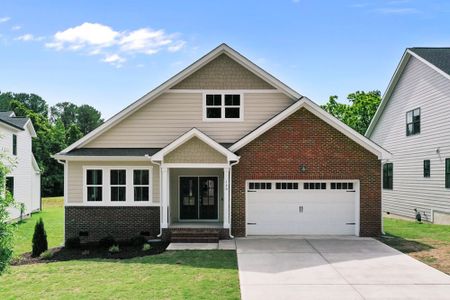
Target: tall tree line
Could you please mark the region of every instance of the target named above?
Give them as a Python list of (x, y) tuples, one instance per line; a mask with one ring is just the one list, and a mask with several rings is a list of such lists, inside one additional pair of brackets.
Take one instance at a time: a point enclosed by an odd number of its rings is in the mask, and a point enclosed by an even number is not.
[(17, 116), (23, 116), (31, 119), (38, 137), (33, 140), (33, 152), (42, 172), (41, 181), (42, 196), (59, 196), (63, 195), (63, 166), (50, 156), (62, 150), (103, 123), (100, 112), (90, 105), (82, 105), (78, 106), (70, 102), (62, 102), (50, 107), (46, 101), (41, 97), (35, 94), (4, 92), (0, 92), (0, 111), (14, 111)]

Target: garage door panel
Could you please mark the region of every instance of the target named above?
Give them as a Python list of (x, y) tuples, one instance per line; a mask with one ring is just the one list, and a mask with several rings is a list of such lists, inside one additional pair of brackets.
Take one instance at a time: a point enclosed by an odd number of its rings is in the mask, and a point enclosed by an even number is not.
[(274, 189), (268, 190), (260, 190), (247, 193), (247, 234), (252, 235), (275, 235), (314, 234), (355, 235), (355, 199), (356, 193), (344, 190), (332, 190), (328, 189), (318, 190), (306, 190), (302, 189), (294, 190), (278, 190)]

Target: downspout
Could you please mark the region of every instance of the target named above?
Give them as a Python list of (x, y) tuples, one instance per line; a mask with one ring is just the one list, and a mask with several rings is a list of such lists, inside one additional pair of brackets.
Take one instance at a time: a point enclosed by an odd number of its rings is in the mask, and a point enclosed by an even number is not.
[(235, 162), (230, 164), (229, 179), (228, 178), (229, 186), (229, 210), (230, 220), (229, 237), (233, 239), (234, 239), (234, 237), (231, 233), (232, 225), (231, 227), (232, 221), (232, 182), (232, 167), (240, 162), (239, 161), (239, 160)]
[[(66, 222), (65, 224), (66, 206), (66, 202), (68, 195), (66, 195), (66, 190), (67, 192), (66, 186), (68, 183), (68, 178), (66, 178), (66, 176), (68, 172), (66, 163), (68, 161), (64, 161), (57, 159), (57, 162), (63, 165), (64, 167), (64, 188), (63, 186), (64, 191), (63, 204), (64, 209), (63, 220), (63, 246), (65, 246), (65, 241), (66, 241), (65, 237), (66, 231), (65, 233), (65, 228)], [(42, 204), (42, 196), (41, 198), (41, 206)], [(42, 184), (41, 181), (40, 184)], [(41, 193), (43, 192), (41, 191), (40, 191)]]
[(159, 198), (160, 204), (160, 231), (158, 235), (157, 236), (158, 238), (162, 237), (162, 225), (161, 227), (162, 221), (162, 213), (161, 196), (162, 185), (161, 176), (161, 163), (155, 162), (157, 161), (152, 161), (150, 156), (149, 154), (145, 154), (144, 156), (149, 159), (151, 163), (158, 165), (159, 167), (160, 174), (159, 175), (159, 188), (160, 200)]

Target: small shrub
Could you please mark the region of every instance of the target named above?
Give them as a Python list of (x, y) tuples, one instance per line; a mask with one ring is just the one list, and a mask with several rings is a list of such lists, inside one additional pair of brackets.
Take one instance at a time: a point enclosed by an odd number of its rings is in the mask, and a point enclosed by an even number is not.
[(49, 250), (48, 250), (44, 251), (44, 252), (40, 254), (40, 258), (43, 259), (48, 260), (52, 258), (53, 256), (53, 252)]
[(103, 238), (99, 241), (99, 246), (103, 248), (110, 248), (112, 246), (117, 244), (113, 236), (109, 235)]
[(144, 236), (140, 235), (136, 236), (132, 238), (131, 239), (131, 243), (133, 246), (140, 247), (147, 242), (147, 240)]
[(32, 255), (33, 257), (37, 257), (47, 250), (48, 250), (48, 246), (47, 237), (42, 218), (40, 218), (36, 223), (33, 237), (32, 242)]
[(114, 245), (110, 247), (109, 247), (108, 251), (110, 252), (108, 253), (116, 253), (120, 252), (120, 250), (119, 245)]
[(143, 252), (151, 250), (152, 248), (150, 244), (145, 243), (144, 245), (143, 243), (142, 250), (143, 251), (145, 251)]
[(79, 237), (71, 237), (73, 238), (68, 238), (65, 243), (65, 247), (68, 249), (80, 249), (81, 247), (81, 242)]

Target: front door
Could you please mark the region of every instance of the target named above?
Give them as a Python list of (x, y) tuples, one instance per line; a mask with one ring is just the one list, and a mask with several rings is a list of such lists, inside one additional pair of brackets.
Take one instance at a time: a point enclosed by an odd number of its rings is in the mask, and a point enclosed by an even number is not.
[(180, 177), (180, 220), (214, 220), (218, 219), (218, 177)]

